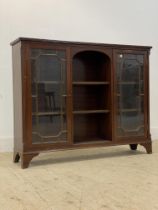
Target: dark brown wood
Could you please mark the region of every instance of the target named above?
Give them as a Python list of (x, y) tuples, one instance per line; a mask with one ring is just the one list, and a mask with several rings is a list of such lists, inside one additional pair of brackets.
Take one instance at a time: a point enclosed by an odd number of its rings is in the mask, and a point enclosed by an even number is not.
[[(71, 149), (112, 146), (129, 144), (132, 150), (136, 150), (138, 143), (145, 147), (147, 153), (152, 153), (152, 148), (150, 134), (149, 98), (149, 52), (151, 47), (145, 46), (122, 45), (112, 44), (90, 43), (70, 42), (49, 40), (25, 38), (20, 38), (12, 42), (13, 62), (13, 76), (14, 110), (14, 150), (13, 161), (17, 163), (21, 157), (21, 168), (27, 168), (32, 158), (41, 152), (48, 151)], [(144, 56), (144, 92), (139, 95), (144, 98), (144, 125), (144, 135), (138, 136), (134, 135), (124, 136), (118, 136), (117, 131), (118, 116), (117, 109), (117, 97), (120, 97), (118, 92), (116, 83), (117, 79), (116, 74), (117, 53), (126, 53)], [(66, 91), (62, 97), (66, 105), (65, 112), (57, 109), (34, 112), (31, 104), (37, 95), (32, 95), (32, 65), (30, 57), (30, 53), (31, 49), (52, 50), (56, 52), (61, 50), (66, 53)], [(53, 140), (46, 142), (43, 141), (34, 143), (32, 134), (33, 128), (32, 116), (37, 116), (41, 119), (47, 118), (52, 123), (54, 123), (53, 118), (62, 114), (66, 122), (66, 127), (67, 131), (65, 135), (65, 141), (61, 139), (54, 141)], [(50, 81), (40, 80), (37, 84), (43, 84), (48, 87), (53, 84), (55, 86), (60, 84), (58, 80)], [(132, 113), (140, 110), (136, 108), (130, 109), (122, 108), (122, 112), (127, 113)], [(123, 81), (123, 85), (135, 85), (136, 81)], [(55, 96), (53, 91), (53, 98), (55, 105)], [(51, 128), (53, 129), (57, 132), (58, 128)], [(47, 130), (47, 125), (43, 129)], [(43, 103), (42, 98), (40, 103)], [(55, 124), (58, 127), (59, 123)]]
[(54, 40), (47, 39), (31, 38), (22, 37), (18, 38), (9, 44), (13, 45), (12, 46), (18, 43), (19, 42), (24, 41), (31, 42), (35, 42), (33, 43), (37, 42), (42, 43), (40, 42), (47, 44), (47, 43), (58, 44), (76, 45), (82, 46), (80, 45), (96, 46), (103, 47), (101, 46), (112, 48), (121, 48), (126, 49), (124, 48), (131, 49), (147, 49), (149, 50), (153, 47), (149, 46), (145, 46), (131, 45), (112, 44), (99, 43), (83, 42), (72, 42), (68, 41)]
[(145, 148), (147, 153), (150, 154), (152, 153), (152, 142), (151, 141), (149, 142), (141, 143), (141, 145)]
[(68, 144), (72, 145), (73, 143), (73, 115), (72, 111), (73, 112), (72, 95), (72, 70), (71, 53), (71, 48), (69, 47), (67, 47), (67, 57), (66, 55), (67, 61), (67, 108), (66, 110), (68, 114), (67, 121), (67, 128), (69, 132), (68, 133)]
[(15, 45), (14, 45), (12, 50), (13, 68), (13, 92), (14, 98), (13, 98), (14, 116), (14, 160), (15, 162), (18, 158), (17, 157), (17, 153), (22, 151), (23, 133), (23, 118), (22, 109), (23, 111), (22, 102), (22, 77), (23, 79), (21, 68), (21, 44), (20, 42)]
[(30, 163), (30, 162), (33, 158), (34, 157), (38, 155), (38, 153), (24, 154), (26, 153), (22, 154), (21, 155), (21, 168), (23, 169), (28, 168), (28, 167)]
[(130, 144), (130, 149), (133, 150), (137, 150), (137, 148), (138, 144)]
[(14, 151), (13, 158), (13, 162), (15, 163), (19, 162), (20, 158), (20, 157), (19, 153), (18, 153)]

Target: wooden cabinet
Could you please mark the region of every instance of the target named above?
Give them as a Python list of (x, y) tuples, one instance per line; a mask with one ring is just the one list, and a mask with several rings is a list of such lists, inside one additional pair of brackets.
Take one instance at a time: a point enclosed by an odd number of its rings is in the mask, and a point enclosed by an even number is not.
[(14, 162), (18, 162), (21, 157), (21, 168), (26, 168), (33, 157), (44, 151), (62, 149), (70, 149), (100, 146), (105, 146), (129, 144), (131, 150), (136, 150), (138, 144), (144, 146), (148, 154), (152, 152), (149, 125), (149, 55), (151, 47), (143, 46), (118, 45), (110, 44), (84, 43), (57, 41), (26, 38), (20, 38), (11, 43), (13, 55), (13, 78), (14, 100)]

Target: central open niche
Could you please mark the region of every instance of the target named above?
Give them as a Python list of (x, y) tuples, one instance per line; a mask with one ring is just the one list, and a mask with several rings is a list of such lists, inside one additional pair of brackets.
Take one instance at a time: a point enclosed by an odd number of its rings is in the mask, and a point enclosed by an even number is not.
[(110, 58), (104, 53), (96, 51), (82, 51), (78, 53), (73, 57), (73, 64), (72, 68), (73, 80), (72, 82), (73, 86), (73, 116), (74, 124), (73, 135), (74, 143), (96, 142), (103, 141), (110, 141), (112, 137), (111, 109), (111, 67)]

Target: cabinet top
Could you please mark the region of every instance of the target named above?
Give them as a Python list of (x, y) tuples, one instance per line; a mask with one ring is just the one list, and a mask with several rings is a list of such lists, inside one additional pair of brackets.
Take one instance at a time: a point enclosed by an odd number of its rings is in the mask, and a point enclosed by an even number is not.
[(22, 37), (20, 37), (18, 38), (9, 44), (12, 46), (18, 43), (19, 42), (23, 41), (34, 42), (39, 42), (52, 43), (57, 44), (74, 45), (86, 45), (101, 46), (113, 48), (137, 48), (142, 49), (149, 50), (153, 47), (151, 46), (145, 46), (137, 45), (115, 44), (98, 43), (86, 42), (67, 41), (53, 40), (48, 39), (32, 38)]

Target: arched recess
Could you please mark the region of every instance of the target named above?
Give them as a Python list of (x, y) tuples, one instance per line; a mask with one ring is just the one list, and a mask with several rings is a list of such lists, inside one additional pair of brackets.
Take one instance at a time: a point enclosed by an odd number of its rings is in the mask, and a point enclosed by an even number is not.
[(86, 51), (81, 51), (75, 54), (72, 59), (72, 68), (73, 100), (73, 111), (74, 127), (73, 132), (74, 138), (74, 142), (77, 143), (88, 141), (96, 142), (101, 141), (111, 140), (112, 136), (111, 109), (111, 61), (108, 55), (102, 52), (90, 50)]
[(73, 56), (73, 81), (103, 81), (106, 79), (108, 82), (110, 79), (110, 60), (109, 56), (102, 52), (91, 50), (87, 51), (81, 51), (77, 53)]

